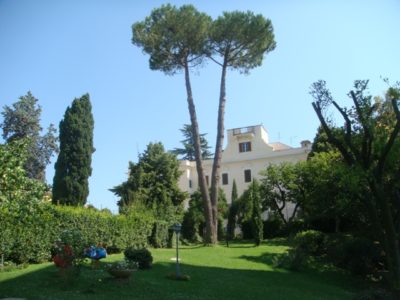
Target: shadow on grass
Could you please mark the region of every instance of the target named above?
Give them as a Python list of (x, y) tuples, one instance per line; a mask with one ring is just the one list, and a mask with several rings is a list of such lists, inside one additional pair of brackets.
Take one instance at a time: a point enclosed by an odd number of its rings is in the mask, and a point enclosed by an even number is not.
[[(276, 267), (274, 270), (288, 272), (301, 276), (305, 276), (314, 281), (319, 281), (322, 277), (326, 280), (342, 286), (352, 286), (358, 289), (362, 289), (366, 283), (360, 278), (352, 276), (346, 271), (333, 266), (332, 264), (328, 263), (322, 259), (312, 257), (308, 257), (304, 263), (300, 270), (292, 271)], [(265, 264), (273, 267), (279, 264), (282, 259), (287, 253), (273, 253), (265, 252), (260, 255), (255, 256), (247, 255), (243, 255), (238, 258), (243, 259), (248, 261)]]

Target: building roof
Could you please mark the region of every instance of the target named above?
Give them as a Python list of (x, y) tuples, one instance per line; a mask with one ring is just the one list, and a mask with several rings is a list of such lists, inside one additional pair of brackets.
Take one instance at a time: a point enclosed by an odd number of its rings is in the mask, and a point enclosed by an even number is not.
[(276, 143), (269, 143), (268, 145), (272, 147), (273, 149), (273, 151), (277, 151), (284, 150), (292, 149), (293, 148), (285, 144), (278, 142), (274, 142)]

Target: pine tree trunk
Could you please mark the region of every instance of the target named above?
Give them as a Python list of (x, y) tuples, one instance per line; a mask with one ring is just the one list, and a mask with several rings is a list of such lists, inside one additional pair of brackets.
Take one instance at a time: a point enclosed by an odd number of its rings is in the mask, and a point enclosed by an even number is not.
[(211, 182), (211, 195), (212, 215), (215, 233), (213, 235), (213, 243), (216, 244), (217, 243), (218, 223), (218, 191), (220, 175), (220, 167), (222, 155), (222, 150), (224, 139), (224, 119), (226, 99), (226, 73), (227, 65), (225, 61), (222, 67), (222, 72), (221, 77), (220, 88), (219, 107), (218, 111), (217, 132), (215, 151), (212, 171)]
[(185, 82), (187, 94), (187, 99), (191, 122), (194, 142), (195, 154), (196, 166), (197, 170), (199, 187), (202, 195), (203, 203), (204, 214), (206, 222), (206, 238), (205, 243), (210, 244), (214, 244), (214, 233), (216, 230), (214, 227), (212, 208), (208, 190), (203, 168), (201, 156), (201, 148), (200, 137), (197, 119), (196, 111), (193, 99), (188, 66), (186, 62), (185, 67)]

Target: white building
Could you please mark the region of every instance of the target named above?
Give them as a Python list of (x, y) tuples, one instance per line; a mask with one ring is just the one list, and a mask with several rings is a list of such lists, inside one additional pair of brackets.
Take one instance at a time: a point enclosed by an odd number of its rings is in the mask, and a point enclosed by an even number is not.
[[(231, 196), (233, 180), (235, 179), (239, 197), (255, 177), (258, 181), (261, 177), (260, 172), (266, 168), (269, 164), (278, 164), (282, 162), (295, 162), (306, 159), (311, 149), (311, 143), (308, 141), (301, 142), (301, 146), (296, 148), (280, 143), (269, 143), (269, 138), (267, 132), (262, 125), (258, 125), (248, 127), (232, 129), (227, 130), (227, 145), (222, 154), (220, 174), (221, 179), (220, 186), (224, 191), (226, 195), (228, 203), (231, 203)], [(183, 173), (180, 178), (179, 187), (183, 190), (191, 194), (198, 189), (198, 178), (195, 162), (185, 160), (181, 162), (181, 169)], [(207, 183), (210, 183), (213, 160), (203, 160), (203, 166)]]

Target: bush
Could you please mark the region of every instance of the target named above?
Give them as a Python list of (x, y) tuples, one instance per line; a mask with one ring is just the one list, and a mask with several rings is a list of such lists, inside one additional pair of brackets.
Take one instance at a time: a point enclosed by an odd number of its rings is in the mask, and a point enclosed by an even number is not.
[(302, 231), (304, 231), (309, 228), (307, 228), (305, 223), (304, 220), (300, 219), (296, 219), (292, 221), (287, 223), (288, 224), (282, 224), (281, 235), (282, 237), (286, 237), (293, 236)]
[(338, 263), (339, 266), (348, 270), (352, 273), (356, 275), (366, 276), (375, 274), (378, 268), (381, 259), (378, 245), (369, 240), (365, 238), (354, 238), (347, 241), (343, 244), (342, 256)]
[(308, 230), (306, 231), (298, 232), (294, 238), (295, 249), (300, 249), (307, 254), (315, 256), (319, 256), (325, 253), (324, 244), (325, 235), (321, 232), (313, 230)]
[(242, 233), (242, 238), (246, 240), (254, 239), (254, 236), (252, 227), (252, 223), (249, 221), (244, 221), (240, 224), (240, 228)]
[(136, 249), (132, 247), (128, 247), (124, 252), (125, 258), (128, 261), (133, 262), (137, 262), (138, 264), (139, 269), (147, 269), (151, 268), (153, 260), (151, 253), (148, 249), (144, 248), (140, 249)]
[(4, 254), (6, 260), (19, 264), (24, 263), (35, 263), (50, 260), (53, 243), (59, 239), (63, 231), (80, 231), (83, 246), (102, 244), (107, 249), (111, 247), (117, 251), (131, 246), (140, 247), (146, 247), (148, 237), (151, 233), (153, 218), (145, 213), (137, 213), (133, 212), (127, 215), (112, 215), (108, 213), (80, 207), (69, 207), (57, 206), (43, 202), (14, 205), (0, 206), (0, 219), (4, 233), (11, 233), (0, 237), (0, 254)]
[(276, 218), (271, 218), (265, 221), (264, 220), (263, 232), (264, 238), (268, 238), (268, 239), (272, 238), (279, 237), (282, 235), (283, 222), (280, 219)]
[(165, 248), (170, 246), (170, 235), (169, 231), (170, 227), (168, 222), (162, 221), (156, 221), (153, 225), (152, 233), (150, 239), (150, 243), (153, 247), (158, 248)]
[(357, 300), (395, 300), (396, 298), (387, 291), (383, 289), (379, 288), (377, 288), (371, 289), (373, 288), (366, 290), (359, 293), (352, 299)]
[(288, 252), (276, 258), (275, 259), (273, 263), (274, 267), (283, 268), (294, 271), (298, 271), (299, 270), (305, 265), (307, 260), (307, 256), (306, 254), (302, 249), (298, 248), (299, 249), (292, 249), (288, 250)]

